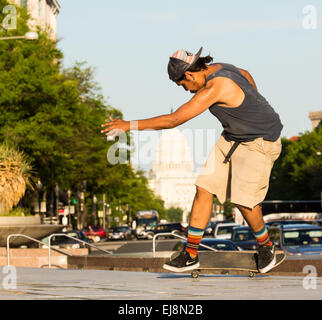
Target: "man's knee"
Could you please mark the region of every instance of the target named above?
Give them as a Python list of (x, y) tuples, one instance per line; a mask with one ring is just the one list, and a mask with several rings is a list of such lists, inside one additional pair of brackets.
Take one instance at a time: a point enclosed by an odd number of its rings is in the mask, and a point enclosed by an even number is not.
[(252, 208), (247, 207), (237, 204), (234, 205), (242, 212), (240, 213), (248, 212), (261, 211), (261, 204), (258, 204)]
[(207, 199), (211, 199), (213, 198), (213, 194), (209, 192), (205, 189), (201, 187), (197, 186), (196, 187), (196, 193), (195, 197), (198, 198)]

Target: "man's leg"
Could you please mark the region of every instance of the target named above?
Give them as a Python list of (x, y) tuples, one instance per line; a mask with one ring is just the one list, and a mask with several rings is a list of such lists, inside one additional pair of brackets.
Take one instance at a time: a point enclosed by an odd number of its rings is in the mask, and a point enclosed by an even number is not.
[(263, 218), (262, 211), (260, 205), (257, 205), (252, 209), (239, 205), (235, 205), (241, 212), (247, 223), (253, 232), (257, 232), (261, 230), (265, 226)]
[(237, 207), (241, 212), (246, 221), (250, 228), (253, 232), (255, 236), (259, 246), (264, 245), (272, 245), (272, 243), (269, 238), (268, 234), (263, 218), (261, 207), (260, 205), (256, 205), (253, 209), (248, 208), (238, 205), (236, 205)]
[(208, 191), (200, 187), (196, 186), (196, 192), (193, 203), (192, 208), (189, 225), (190, 225), (197, 228), (204, 229), (205, 229), (209, 221), (212, 210), (213, 202), (213, 194), (208, 192)]
[(186, 271), (191, 270), (199, 266), (199, 262), (197, 256), (198, 247), (203, 235), (205, 229), (208, 223), (212, 211), (213, 201), (213, 195), (204, 189), (197, 186), (192, 208), (188, 230), (188, 236), (186, 250), (180, 253), (180, 255), (173, 260), (163, 265), (165, 269), (176, 272), (182, 272)]
[(252, 209), (248, 208), (238, 205), (236, 205), (243, 215), (246, 221), (253, 232), (255, 236), (259, 246), (258, 253), (258, 267), (259, 271), (263, 273), (267, 272), (275, 266), (276, 262), (275, 247), (269, 238), (268, 232), (263, 219), (261, 207), (258, 205)]
[(209, 221), (212, 209), (213, 203), (213, 194), (209, 193), (209, 192), (202, 188), (197, 186), (196, 189), (196, 194), (194, 198), (190, 219), (188, 230), (188, 236), (186, 250), (192, 258), (195, 258), (197, 255), (199, 245), (204, 233), (204, 231)]

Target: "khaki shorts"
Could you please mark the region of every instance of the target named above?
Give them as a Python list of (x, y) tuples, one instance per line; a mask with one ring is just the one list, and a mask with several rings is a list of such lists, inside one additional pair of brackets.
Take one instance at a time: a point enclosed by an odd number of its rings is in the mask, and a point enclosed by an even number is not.
[(233, 153), (229, 162), (223, 163), (225, 157), (234, 143), (233, 141), (227, 141), (222, 135), (212, 150), (209, 155), (195, 182), (195, 185), (204, 188), (209, 192), (217, 196), (218, 200), (223, 204), (228, 198), (233, 203), (252, 208), (264, 200), (268, 190), (270, 174), (275, 160), (279, 157), (282, 147), (280, 138), (274, 142), (263, 140), (263, 138), (258, 138), (250, 142), (242, 142)]

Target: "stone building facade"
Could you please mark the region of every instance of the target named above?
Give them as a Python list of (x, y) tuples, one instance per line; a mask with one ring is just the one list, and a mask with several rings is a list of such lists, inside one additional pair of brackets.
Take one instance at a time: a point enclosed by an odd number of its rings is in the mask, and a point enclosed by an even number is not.
[(309, 113), (309, 117), (312, 123), (312, 130), (313, 130), (320, 125), (320, 124), (322, 120), (322, 110), (318, 111), (311, 112)]
[(60, 11), (60, 6), (57, 0), (12, 0), (11, 2), (16, 5), (19, 6), (27, 7), (30, 15), (29, 25), (31, 30), (35, 30), (37, 26), (40, 26), (42, 30), (45, 30), (48, 34), (50, 38), (54, 41), (57, 39), (57, 17)]
[(182, 222), (186, 224), (188, 215), (191, 210), (193, 200), (195, 193), (195, 188), (194, 183), (196, 178), (196, 174), (194, 171), (194, 166), (186, 138), (177, 128), (164, 130), (158, 142), (155, 158), (152, 165), (152, 169), (148, 173), (149, 187), (165, 201), (165, 208), (178, 207), (182, 209), (184, 213)]

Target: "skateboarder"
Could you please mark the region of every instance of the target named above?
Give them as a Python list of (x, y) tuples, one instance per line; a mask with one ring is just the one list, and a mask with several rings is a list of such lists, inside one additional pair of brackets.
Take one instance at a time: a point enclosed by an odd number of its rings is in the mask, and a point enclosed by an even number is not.
[(100, 131), (108, 136), (118, 130), (128, 131), (135, 126), (137, 130), (152, 129), (158, 130), (176, 127), (204, 112), (207, 108), (221, 123), (224, 129), (221, 136), (210, 153), (195, 183), (196, 189), (189, 224), (187, 246), (176, 258), (164, 264), (163, 268), (176, 272), (182, 272), (200, 267), (197, 253), (199, 244), (211, 215), (214, 194), (222, 204), (228, 199), (237, 206), (253, 232), (258, 242), (258, 261), (259, 271), (264, 273), (274, 267), (276, 261), (275, 248), (269, 237), (262, 215), (261, 204), (267, 193), (270, 175), (273, 164), (281, 152), (281, 144), (280, 135), (283, 127), (278, 115), (266, 100), (257, 90), (256, 84), (249, 72), (226, 63), (211, 63), (214, 59), (210, 56), (200, 57), (202, 48), (195, 54), (182, 50), (177, 51), (169, 58), (168, 69), (169, 78), (179, 86), (192, 93), (193, 97), (172, 113), (148, 119), (138, 120), (134, 122), (115, 119), (110, 118), (110, 122), (101, 125), (107, 128)]

